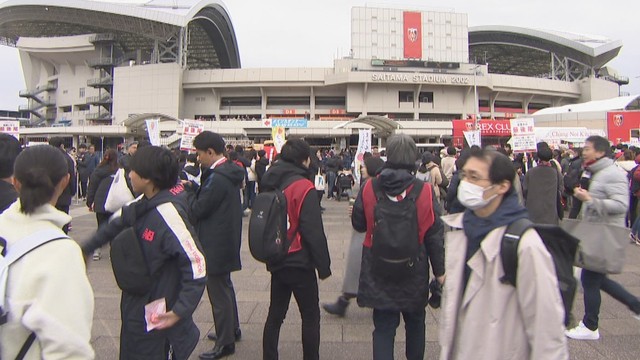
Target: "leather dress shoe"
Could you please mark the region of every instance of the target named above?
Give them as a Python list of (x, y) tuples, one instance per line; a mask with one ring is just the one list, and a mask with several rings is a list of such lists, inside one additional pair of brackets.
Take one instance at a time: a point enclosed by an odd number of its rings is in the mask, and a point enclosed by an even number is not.
[[(241, 329), (239, 328), (237, 328), (234, 333), (236, 342), (241, 340), (242, 334)], [(215, 341), (217, 340), (217, 336), (216, 333), (212, 332), (210, 332), (209, 334), (208, 332), (207, 338), (210, 340)]]
[(217, 345), (211, 350), (200, 355), (199, 354), (199, 359), (204, 360), (211, 360), (220, 359), (227, 356), (235, 353), (235, 345), (233, 342), (232, 344), (221, 346)]

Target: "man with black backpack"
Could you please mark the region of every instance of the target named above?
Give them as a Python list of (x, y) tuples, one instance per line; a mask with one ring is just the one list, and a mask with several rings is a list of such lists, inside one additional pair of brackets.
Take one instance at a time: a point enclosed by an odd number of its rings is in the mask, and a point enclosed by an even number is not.
[(359, 306), (373, 308), (373, 320), (375, 328), (373, 334), (373, 360), (393, 359), (395, 334), (402, 314), (406, 331), (406, 355), (409, 360), (424, 359), (425, 343), (425, 309), (427, 302), (429, 279), (429, 259), (434, 273), (440, 283), (444, 283), (444, 263), (443, 226), (434, 203), (435, 196), (431, 184), (416, 179), (414, 174), (417, 149), (414, 140), (406, 135), (395, 135), (387, 141), (387, 162), (377, 177), (365, 183), (355, 202), (352, 215), (352, 223), (354, 230), (366, 233), (363, 245), (362, 263), (357, 298)]
[[(467, 210), (463, 213), (450, 215), (443, 218), (444, 222), (454, 229), (446, 234), (447, 259), (446, 264), (447, 279), (443, 290), (441, 319), (439, 324), (441, 352), (441, 359), (472, 359), (480, 357), (486, 359), (568, 359), (568, 351), (564, 331), (565, 314), (553, 259), (538, 233), (531, 229), (513, 235), (505, 234), (512, 226), (527, 219), (527, 211), (519, 204), (517, 195), (513, 187), (515, 171), (509, 158), (497, 152), (477, 149), (471, 151), (469, 158), (460, 172), (460, 183), (457, 197)], [(515, 256), (508, 257), (504, 249), (505, 238), (516, 238)], [(510, 260), (518, 271), (505, 271)]]
[[(261, 192), (256, 199), (250, 224), (249, 237), (252, 254), (264, 262), (264, 259), (256, 251), (256, 241), (278, 241), (283, 254), (271, 254), (275, 260), (267, 261), (267, 269), (271, 274), (271, 290), (269, 312), (264, 328), (263, 343), (263, 359), (278, 359), (278, 344), (280, 329), (288, 309), (292, 292), (296, 300), (302, 319), (303, 360), (319, 359), (320, 331), (320, 314), (316, 270), (320, 279), (324, 280), (331, 275), (330, 258), (319, 205), (314, 183), (309, 180), (310, 148), (305, 141), (298, 139), (287, 140), (282, 148), (279, 161), (275, 162), (264, 175), (261, 185)], [(278, 203), (286, 206), (286, 214), (270, 214), (279, 208), (262, 206), (263, 199), (277, 199)], [(282, 219), (286, 224), (280, 226), (279, 221), (262, 223), (269, 229), (257, 229), (256, 225), (262, 215), (266, 218)], [(274, 240), (267, 236), (255, 238), (256, 234), (278, 233), (281, 231), (287, 234)], [(284, 199), (280, 196), (276, 192), (284, 195)]]

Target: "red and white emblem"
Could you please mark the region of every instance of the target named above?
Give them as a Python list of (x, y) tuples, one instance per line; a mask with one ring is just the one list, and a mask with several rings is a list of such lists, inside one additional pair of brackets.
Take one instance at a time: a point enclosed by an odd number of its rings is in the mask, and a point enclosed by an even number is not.
[(474, 128), (474, 122), (466, 122), (465, 125), (468, 131), (476, 130)]
[(613, 120), (615, 125), (618, 127), (622, 126), (624, 119), (622, 114), (615, 114)]
[(407, 35), (408, 39), (412, 42), (416, 42), (418, 38), (418, 29), (416, 28), (408, 28), (407, 31)]

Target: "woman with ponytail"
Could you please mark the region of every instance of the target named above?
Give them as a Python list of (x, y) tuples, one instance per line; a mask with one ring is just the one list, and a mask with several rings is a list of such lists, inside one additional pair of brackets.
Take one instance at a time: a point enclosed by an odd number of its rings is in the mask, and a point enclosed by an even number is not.
[[(25, 149), (16, 159), (14, 169), (14, 184), (20, 196), (0, 217), (0, 243), (6, 244), (1, 252), (6, 256), (36, 235), (48, 233), (56, 234), (55, 240), (46, 243), (32, 250), (12, 264), (9, 268), (6, 292), (4, 313), (8, 313), (7, 323), (0, 327), (0, 359), (14, 359), (26, 347), (24, 359), (44, 359), (53, 358), (76, 359), (94, 359), (94, 353), (90, 341), (94, 303), (92, 290), (86, 274), (86, 270), (81, 250), (77, 243), (66, 236), (61, 228), (72, 219), (69, 215), (53, 207), (70, 181), (65, 155), (54, 147), (44, 145)], [(30, 346), (27, 339), (34, 339)]]

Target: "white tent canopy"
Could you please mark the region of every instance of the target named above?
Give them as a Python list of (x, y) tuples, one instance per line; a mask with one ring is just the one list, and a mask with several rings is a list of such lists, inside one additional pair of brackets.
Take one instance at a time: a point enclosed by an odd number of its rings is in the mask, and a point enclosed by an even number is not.
[(583, 103), (566, 105), (557, 107), (552, 107), (539, 110), (532, 116), (546, 115), (550, 115), (568, 113), (595, 112), (603, 112), (621, 110), (629, 110), (628, 107), (639, 108), (640, 106), (640, 95), (632, 95), (630, 96), (623, 96), (610, 99), (593, 101)]

